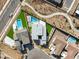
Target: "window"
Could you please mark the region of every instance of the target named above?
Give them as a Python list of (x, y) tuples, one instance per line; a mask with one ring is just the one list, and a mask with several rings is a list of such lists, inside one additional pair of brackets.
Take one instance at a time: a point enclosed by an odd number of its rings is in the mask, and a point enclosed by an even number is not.
[(38, 39), (42, 39), (42, 36), (38, 36)]

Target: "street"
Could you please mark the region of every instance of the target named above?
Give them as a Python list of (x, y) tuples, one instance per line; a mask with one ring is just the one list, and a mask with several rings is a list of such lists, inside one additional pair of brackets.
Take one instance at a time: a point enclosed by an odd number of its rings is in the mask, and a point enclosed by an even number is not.
[(20, 0), (11, 0), (4, 12), (0, 17), (0, 35), (2, 31), (6, 26), (6, 25), (8, 22), (8, 21), (12, 20), (9, 18), (13, 18), (11, 17), (10, 16), (11, 13), (12, 15), (15, 10), (17, 6), (20, 2)]

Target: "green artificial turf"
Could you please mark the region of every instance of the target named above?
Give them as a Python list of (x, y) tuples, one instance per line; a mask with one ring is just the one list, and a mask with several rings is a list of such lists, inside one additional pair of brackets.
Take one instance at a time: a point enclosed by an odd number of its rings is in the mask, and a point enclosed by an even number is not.
[(48, 36), (52, 28), (52, 26), (48, 24), (46, 24), (46, 29), (48, 34)]
[(7, 35), (8, 36), (13, 39), (13, 32), (14, 34), (13, 29), (11, 26), (10, 30)]

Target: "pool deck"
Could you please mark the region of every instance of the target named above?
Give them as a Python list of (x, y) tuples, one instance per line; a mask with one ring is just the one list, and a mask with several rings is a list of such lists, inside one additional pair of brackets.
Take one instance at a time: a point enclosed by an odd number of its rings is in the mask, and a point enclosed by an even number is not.
[(17, 22), (17, 26), (16, 24), (18, 30), (23, 29), (23, 26), (22, 21), (23, 20), (19, 19), (15, 22)]

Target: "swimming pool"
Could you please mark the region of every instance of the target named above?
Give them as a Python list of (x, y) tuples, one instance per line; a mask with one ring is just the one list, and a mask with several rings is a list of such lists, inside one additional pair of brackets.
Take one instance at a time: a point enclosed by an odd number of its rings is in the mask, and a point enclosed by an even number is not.
[(19, 29), (23, 28), (21, 19), (18, 19), (17, 22), (17, 28)]
[(31, 22), (33, 23), (38, 21), (38, 19), (32, 16), (31, 17)]
[(69, 37), (68, 40), (69, 43), (76, 43), (76, 39), (72, 37)]

